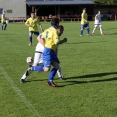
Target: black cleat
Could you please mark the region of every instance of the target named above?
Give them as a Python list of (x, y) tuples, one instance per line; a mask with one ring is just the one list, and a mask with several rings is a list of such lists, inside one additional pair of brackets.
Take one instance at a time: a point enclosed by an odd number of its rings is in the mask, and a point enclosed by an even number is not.
[(57, 87), (59, 86), (52, 81), (48, 81), (47, 84), (48, 86)]
[(62, 76), (58, 78), (62, 79), (60, 80), (65, 80), (64, 76)]
[(20, 79), (20, 83), (25, 83), (25, 80), (24, 79)]

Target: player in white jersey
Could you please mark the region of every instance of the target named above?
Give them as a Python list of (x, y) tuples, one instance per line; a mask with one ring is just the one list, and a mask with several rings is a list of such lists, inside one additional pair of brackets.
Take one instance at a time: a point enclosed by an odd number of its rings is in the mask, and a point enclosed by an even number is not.
[(102, 27), (101, 16), (101, 11), (98, 11), (98, 15), (97, 13), (95, 17), (94, 28), (92, 34), (93, 36), (94, 34), (94, 33), (97, 27), (101, 28), (100, 29), (101, 36), (102, 35), (104, 35), (102, 31)]
[[(42, 66), (43, 64), (42, 55), (43, 49), (44, 51), (44, 46), (39, 42), (38, 43), (36, 46), (35, 52), (33, 65), (31, 66), (37, 66), (41, 64)], [(24, 83), (26, 78), (27, 78), (27, 77), (32, 71), (29, 72), (28, 69), (27, 70), (24, 74), (20, 80), (21, 83)], [(60, 65), (59, 63), (59, 69), (57, 71), (58, 77), (62, 80), (64, 80), (64, 77), (63, 77)], [(41, 41), (42, 32), (38, 37), (38, 39), (37, 37), (38, 41)], [(58, 52), (58, 46), (57, 44), (56, 55)]]

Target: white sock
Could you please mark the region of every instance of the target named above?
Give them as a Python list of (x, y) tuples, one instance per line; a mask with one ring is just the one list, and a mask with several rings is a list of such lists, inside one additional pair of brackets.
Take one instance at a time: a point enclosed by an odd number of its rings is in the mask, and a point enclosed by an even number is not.
[(21, 79), (25, 79), (24, 80), (26, 79), (26, 74), (24, 74)]
[(102, 29), (101, 27), (100, 29), (100, 33), (103, 34)]
[(97, 29), (95, 28), (94, 28), (92, 33), (95, 33), (93, 32)]
[(60, 65), (59, 64), (59, 69), (57, 71), (58, 77), (62, 77), (62, 74)]

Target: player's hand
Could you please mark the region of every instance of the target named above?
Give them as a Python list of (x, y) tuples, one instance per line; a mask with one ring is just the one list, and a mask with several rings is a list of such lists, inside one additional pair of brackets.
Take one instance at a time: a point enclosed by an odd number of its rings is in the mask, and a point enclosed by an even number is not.
[(67, 38), (64, 38), (63, 41), (66, 42), (67, 42)]

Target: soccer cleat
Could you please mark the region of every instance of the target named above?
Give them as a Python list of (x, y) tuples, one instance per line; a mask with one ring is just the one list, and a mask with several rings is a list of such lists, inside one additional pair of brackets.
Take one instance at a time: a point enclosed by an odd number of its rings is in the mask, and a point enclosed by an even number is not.
[(48, 86), (57, 87), (59, 86), (52, 81), (48, 81), (47, 84)]
[(90, 34), (86, 34), (89, 36), (90, 36)]
[(24, 83), (26, 81), (24, 79), (20, 79), (20, 83)]
[(64, 76), (62, 76), (58, 78), (62, 79), (60, 80), (65, 80)]
[(104, 36), (103, 32), (101, 35), (102, 36)]
[(20, 83), (24, 83), (26, 78), (27, 77), (32, 73), (31, 68), (31, 67), (30, 65), (20, 80)]
[(82, 36), (84, 35), (79, 35)]
[(94, 36), (94, 33), (92, 33), (92, 36)]

